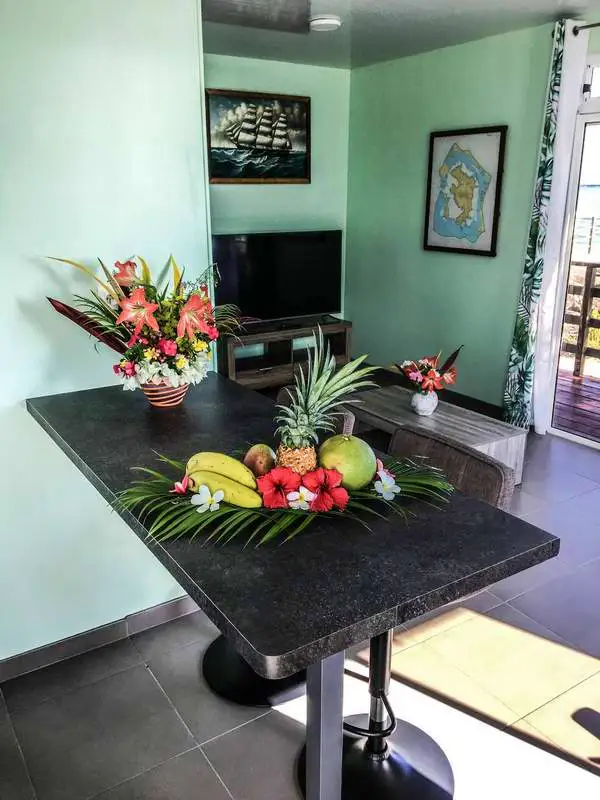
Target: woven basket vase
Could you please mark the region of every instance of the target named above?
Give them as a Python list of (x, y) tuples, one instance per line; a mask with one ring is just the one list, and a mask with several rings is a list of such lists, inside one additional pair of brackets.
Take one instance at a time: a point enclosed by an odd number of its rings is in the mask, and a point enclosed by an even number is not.
[(175, 388), (164, 384), (159, 384), (145, 383), (140, 387), (148, 399), (151, 405), (157, 408), (171, 408), (181, 404), (189, 388), (189, 384)]

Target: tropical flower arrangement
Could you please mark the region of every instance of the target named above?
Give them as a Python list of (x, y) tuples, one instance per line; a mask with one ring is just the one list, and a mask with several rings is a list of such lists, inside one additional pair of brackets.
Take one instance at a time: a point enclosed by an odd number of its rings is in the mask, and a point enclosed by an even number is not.
[(350, 518), (367, 527), (369, 516), (385, 518), (391, 514), (407, 517), (406, 501), (417, 499), (436, 505), (446, 502), (453, 490), (441, 471), (422, 460), (400, 459), (380, 460), (364, 440), (350, 435), (332, 435), (319, 444), (319, 433), (332, 434), (343, 399), (360, 387), (371, 384), (367, 377), (374, 370), (362, 366), (364, 357), (351, 362), (338, 371), (319, 330), (314, 357), (309, 354), (307, 376), (300, 372), (290, 393), (290, 405), (278, 407), (278, 433), (281, 443), (276, 453), (268, 443), (251, 446), (242, 459), (218, 452), (199, 452), (185, 462), (159, 456), (169, 470), (165, 473), (145, 467), (138, 468), (145, 477), (136, 481), (119, 496), (121, 507), (136, 514), (147, 527), (150, 535), (159, 541), (207, 533), (206, 539), (226, 543), (239, 536), (258, 545), (280, 537), (287, 541), (302, 532), (321, 515)]
[(454, 364), (463, 346), (461, 346), (451, 354), (441, 367), (438, 366), (441, 358), (441, 353), (432, 357), (424, 357), (415, 361), (407, 360), (397, 366), (404, 375), (410, 382), (415, 391), (424, 394), (439, 391), (456, 382), (457, 372)]
[[(102, 280), (85, 265), (66, 259), (55, 259), (85, 272), (96, 282), (97, 287), (88, 297), (76, 296), (76, 308), (48, 297), (54, 308), (118, 353), (120, 357), (112, 369), (122, 380), (124, 389), (143, 388), (152, 402), (158, 398), (157, 405), (174, 405), (181, 401), (189, 385), (198, 383), (206, 377), (210, 363), (210, 348), (221, 332), (232, 333), (238, 326), (238, 311), (231, 306), (213, 308), (208, 291), (209, 270), (197, 280), (189, 282), (183, 280), (183, 273), (171, 256), (155, 283), (146, 261), (139, 256), (123, 262), (116, 261), (112, 272), (99, 260), (106, 281)], [(169, 394), (167, 403), (163, 392), (176, 389), (180, 391)]]

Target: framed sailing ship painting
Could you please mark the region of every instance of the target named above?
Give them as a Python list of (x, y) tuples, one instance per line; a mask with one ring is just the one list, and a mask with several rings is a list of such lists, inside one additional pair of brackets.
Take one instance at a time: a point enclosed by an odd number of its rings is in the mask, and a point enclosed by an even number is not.
[(310, 143), (310, 97), (215, 89), (207, 89), (206, 94), (206, 108), (209, 174), (210, 183), (310, 183), (311, 150)]
[(507, 126), (497, 126), (437, 132), (431, 134), (430, 140), (427, 194), (424, 233), (424, 249), (492, 257), (496, 256)]

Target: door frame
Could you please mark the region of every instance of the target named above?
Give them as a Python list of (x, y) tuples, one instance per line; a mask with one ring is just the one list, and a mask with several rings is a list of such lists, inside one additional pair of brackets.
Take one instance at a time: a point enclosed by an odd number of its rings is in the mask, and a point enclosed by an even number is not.
[[(561, 313), (555, 315), (551, 339), (551, 356), (554, 372), (552, 415), (548, 432), (559, 437), (600, 449), (600, 442), (553, 427), (558, 379), (562, 333), (570, 269), (577, 206), (581, 175), (586, 126), (590, 124), (600, 124), (600, 96), (582, 103), (578, 111), (575, 132), (562, 239), (561, 255), (555, 300), (557, 308), (562, 309)], [(590, 57), (588, 64), (600, 66), (600, 56)]]

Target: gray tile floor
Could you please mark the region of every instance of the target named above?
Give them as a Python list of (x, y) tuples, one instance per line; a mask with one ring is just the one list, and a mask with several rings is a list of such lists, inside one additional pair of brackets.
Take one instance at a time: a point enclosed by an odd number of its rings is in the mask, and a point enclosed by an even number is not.
[[(302, 726), (273, 710), (241, 708), (216, 698), (204, 685), (199, 668), (201, 655), (217, 631), (199, 612), (0, 686), (0, 800), (213, 800), (297, 800), (299, 794), (290, 768), (304, 737)], [(495, 585), (463, 603), (473, 609), (544, 636), (562, 641), (600, 658), (600, 453), (553, 437), (530, 437), (523, 484), (515, 494), (512, 512), (562, 537), (562, 548), (558, 558)]]

